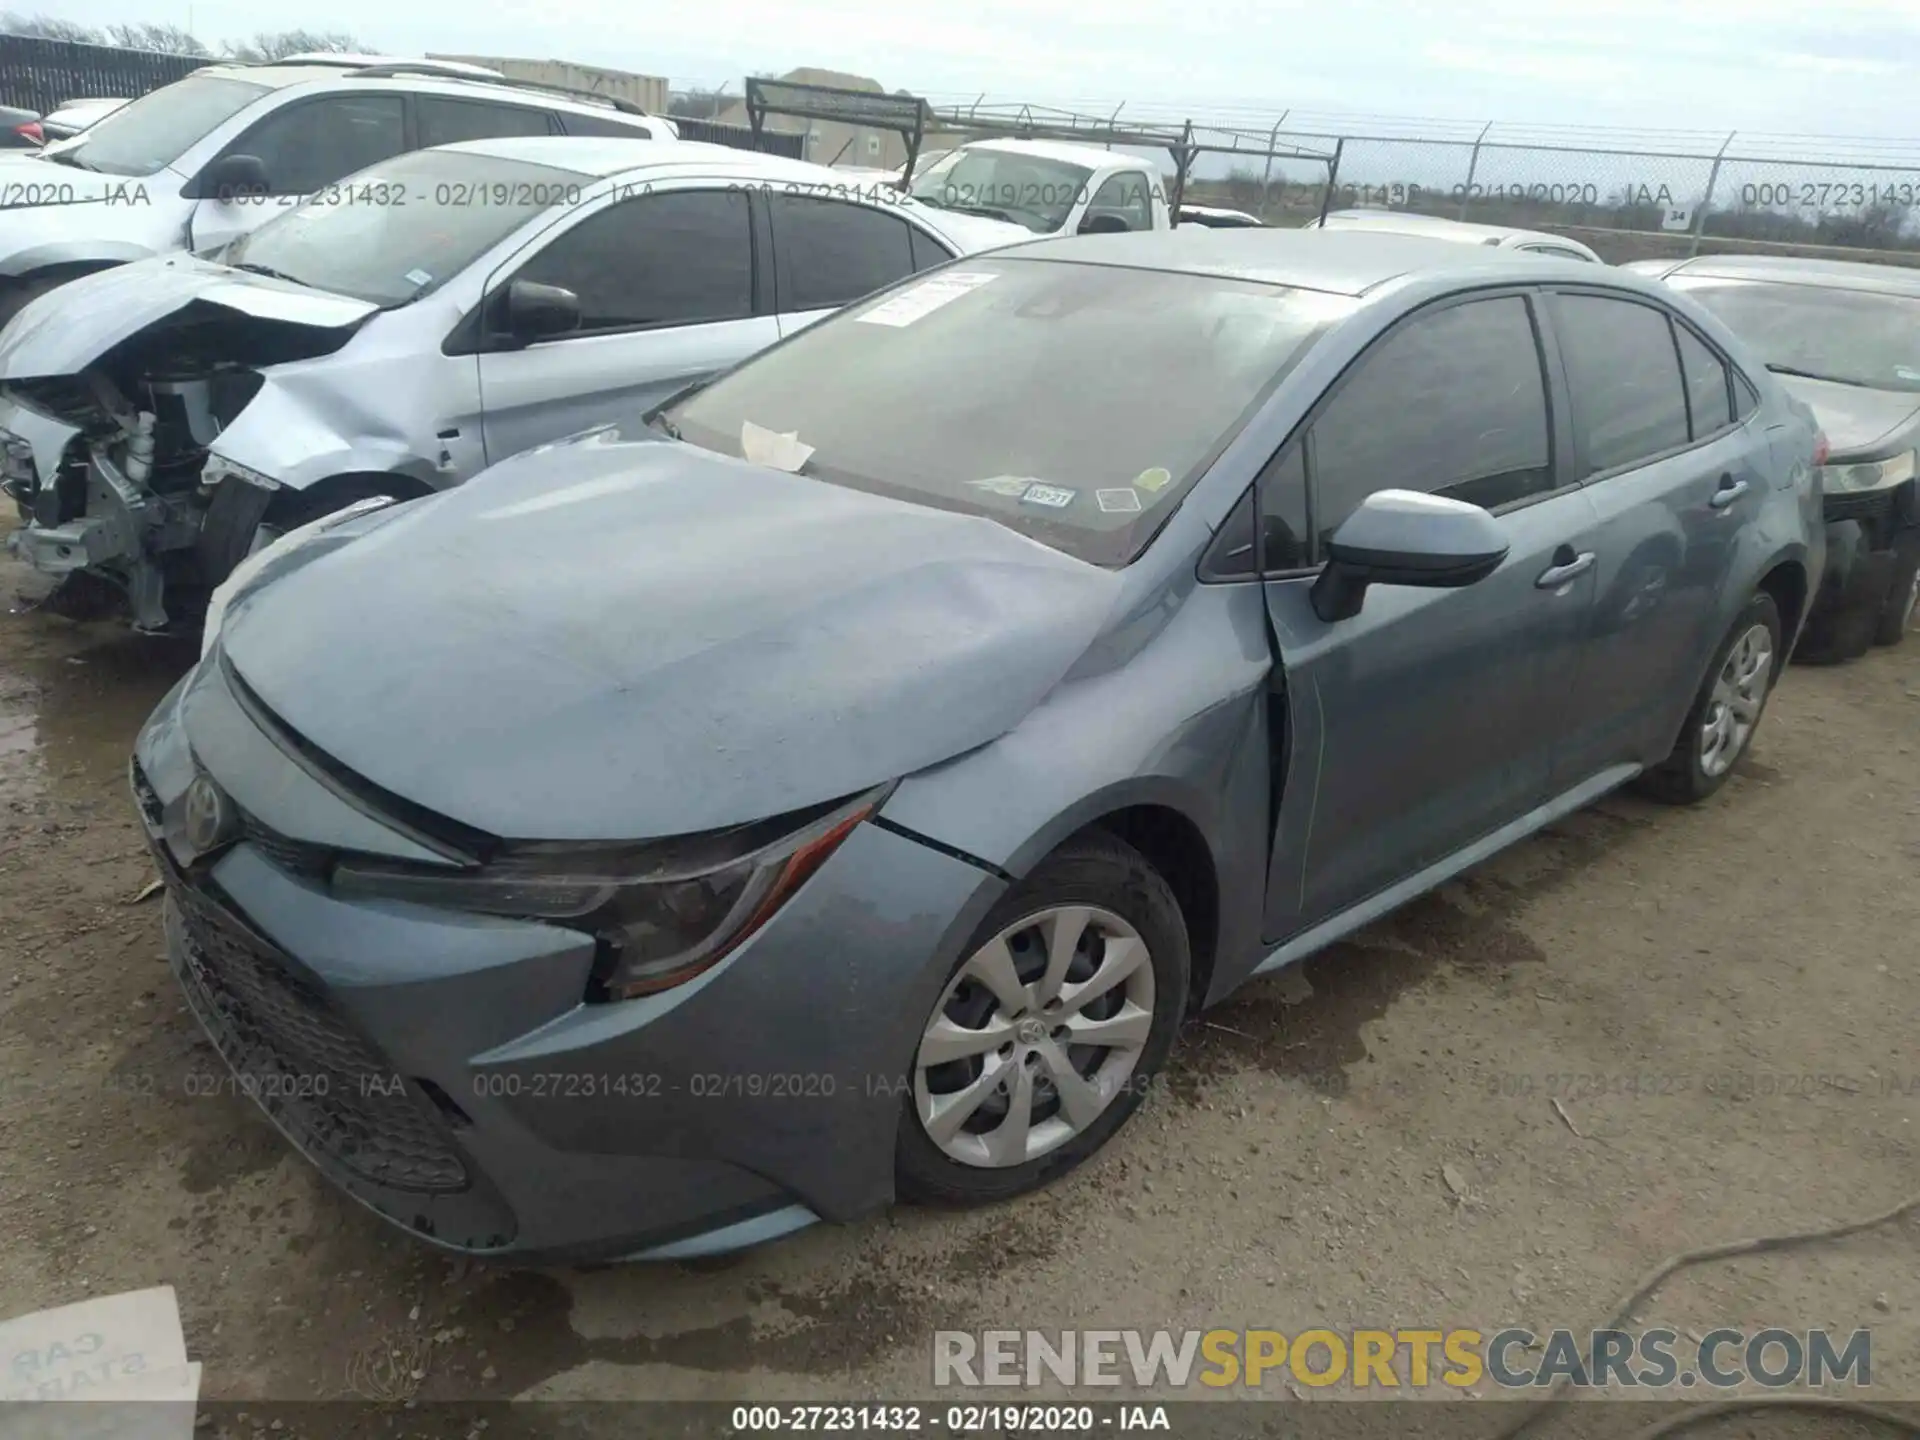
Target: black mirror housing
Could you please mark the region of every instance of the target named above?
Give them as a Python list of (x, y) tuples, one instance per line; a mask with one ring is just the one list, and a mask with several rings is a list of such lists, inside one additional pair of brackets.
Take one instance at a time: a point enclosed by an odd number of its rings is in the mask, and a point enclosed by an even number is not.
[(578, 330), (581, 322), (581, 308), (577, 293), (565, 288), (516, 278), (507, 286), (501, 316), (506, 334), (521, 345)]
[(1309, 593), (1317, 616), (1330, 623), (1359, 613), (1366, 589), (1375, 583), (1430, 588), (1458, 588), (1474, 584), (1496, 571), (1509, 553), (1509, 543), (1494, 517), (1483, 508), (1458, 500), (1411, 491), (1388, 489), (1370, 494), (1336, 531), (1329, 542), (1327, 564)]
[(248, 196), (263, 196), (270, 193), (271, 181), (265, 164), (259, 156), (245, 153), (229, 153), (216, 158), (201, 173), (199, 180), (199, 194), (225, 201)]

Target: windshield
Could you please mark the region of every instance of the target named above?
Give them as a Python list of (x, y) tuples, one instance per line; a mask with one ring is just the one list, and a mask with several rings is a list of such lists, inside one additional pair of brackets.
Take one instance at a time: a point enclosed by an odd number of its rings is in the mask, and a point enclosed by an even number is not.
[(1706, 307), (1759, 354), (1768, 368), (1882, 390), (1920, 393), (1920, 300), (1891, 294), (1800, 284), (1681, 277), (1670, 282)]
[(268, 91), (266, 87), (251, 81), (193, 74), (131, 102), (96, 121), (50, 159), (109, 174), (147, 177), (170, 165), (207, 134)]
[[(790, 450), (770, 463), (827, 482), (989, 518), (1092, 564), (1125, 565), (1145, 547), (1192, 484), (1326, 325), (1350, 312), (1356, 302), (1344, 297), (1227, 279), (1111, 266), (1002, 259), (949, 266), (840, 313), (734, 370), (656, 417), (667, 432), (708, 449), (745, 459), (747, 444)], [(787, 434), (811, 454), (778, 443)]]
[(1090, 168), (1018, 153), (979, 149), (963, 149), (951, 153), (912, 181), (909, 193), (928, 205), (1013, 221), (1037, 233), (1049, 233), (1059, 229), (1078, 200), (1085, 197)]
[(579, 203), (583, 178), (578, 172), (462, 152), (418, 151), (385, 161), (349, 177), (229, 245), (215, 257), (221, 262), (390, 307), (406, 304), (438, 288), (530, 218), (557, 206)]

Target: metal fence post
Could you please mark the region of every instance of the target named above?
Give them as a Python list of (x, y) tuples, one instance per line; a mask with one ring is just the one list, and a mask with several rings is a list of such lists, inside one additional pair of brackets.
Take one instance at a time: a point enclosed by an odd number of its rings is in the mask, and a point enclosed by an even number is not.
[(1692, 228), (1688, 253), (1689, 258), (1697, 256), (1700, 242), (1725, 155), (1738, 131), (1730, 133), (1714, 158), (1710, 171), (1705, 194)]
[(1483, 128), (1472, 147), (1468, 172), (1462, 188), (1459, 209), (1457, 219), (1466, 220), (1476, 174), (1478, 161), (1483, 143), (1491, 128), (1493, 122), (1489, 121)]
[(1262, 178), (1259, 206), (1257, 213), (1260, 219), (1265, 219), (1269, 202), (1271, 172), (1274, 159), (1273, 152), (1277, 145), (1277, 136), (1291, 108), (1283, 111), (1270, 130), (1268, 152)]
[(1328, 167), (1328, 174), (1319, 219), (1323, 226), (1330, 211), (1337, 181), (1346, 137), (1336, 137), (1334, 152)]

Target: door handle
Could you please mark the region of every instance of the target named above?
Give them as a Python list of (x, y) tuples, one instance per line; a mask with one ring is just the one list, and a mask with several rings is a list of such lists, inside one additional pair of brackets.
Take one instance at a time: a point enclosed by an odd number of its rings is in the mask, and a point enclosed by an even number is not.
[[(1554, 565), (1541, 573), (1536, 580), (1536, 587), (1545, 590), (1556, 590), (1587, 571), (1595, 564), (1596, 552), (1583, 552), (1566, 561)], [(1569, 552), (1569, 547), (1563, 547), (1556, 554)]]
[(1718, 487), (1709, 500), (1710, 507), (1719, 510), (1723, 510), (1732, 504), (1749, 490), (1749, 482), (1743, 479), (1737, 481), (1730, 475), (1723, 475)]

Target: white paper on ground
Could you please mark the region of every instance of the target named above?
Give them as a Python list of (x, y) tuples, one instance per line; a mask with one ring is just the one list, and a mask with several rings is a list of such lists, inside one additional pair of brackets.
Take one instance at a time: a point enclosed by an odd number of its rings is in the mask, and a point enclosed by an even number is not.
[(903, 328), (996, 278), (996, 273), (956, 271), (934, 275), (897, 293), (871, 310), (856, 317), (857, 322)]
[(740, 431), (743, 457), (750, 462), (797, 474), (814, 452), (814, 448), (799, 441), (797, 432), (780, 433), (745, 420)]
[(187, 1362), (175, 1291), (169, 1285), (95, 1299), (30, 1314), (0, 1323), (0, 1400), (60, 1399), (72, 1394), (93, 1395), (123, 1380), (186, 1368)]
[(95, 1394), (89, 1393), (67, 1402), (8, 1406), (0, 1430), (6, 1440), (191, 1440), (195, 1436), (201, 1365), (196, 1363)]

